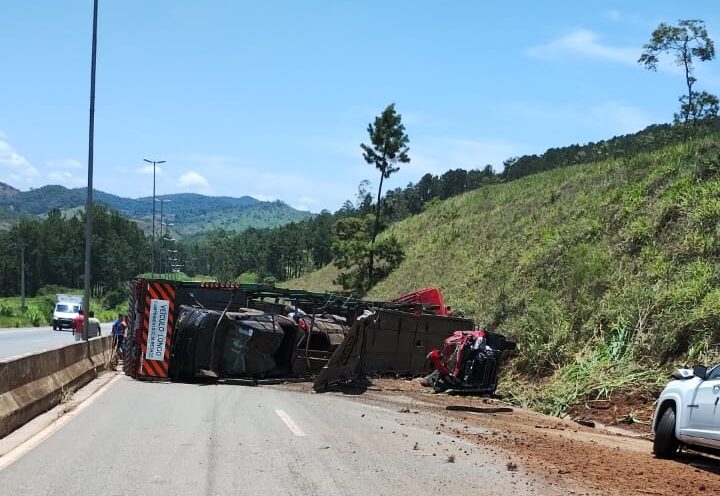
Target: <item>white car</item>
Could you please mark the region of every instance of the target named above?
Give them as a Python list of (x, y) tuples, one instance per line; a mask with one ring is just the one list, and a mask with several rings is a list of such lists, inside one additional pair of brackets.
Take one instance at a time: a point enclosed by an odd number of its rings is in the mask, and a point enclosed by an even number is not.
[(658, 399), (653, 422), (654, 444), (654, 454), (660, 458), (671, 458), (682, 444), (700, 451), (709, 451), (720, 450), (720, 364), (709, 370), (705, 367), (697, 365), (692, 369), (676, 369), (673, 373), (673, 380), (667, 384)]

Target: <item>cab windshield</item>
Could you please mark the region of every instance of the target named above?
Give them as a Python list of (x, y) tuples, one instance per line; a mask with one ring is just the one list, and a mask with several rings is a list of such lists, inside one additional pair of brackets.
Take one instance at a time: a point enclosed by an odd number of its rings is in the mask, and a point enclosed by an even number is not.
[(56, 307), (56, 311), (59, 312), (74, 313), (78, 313), (79, 309), (79, 305), (61, 304), (57, 304)]

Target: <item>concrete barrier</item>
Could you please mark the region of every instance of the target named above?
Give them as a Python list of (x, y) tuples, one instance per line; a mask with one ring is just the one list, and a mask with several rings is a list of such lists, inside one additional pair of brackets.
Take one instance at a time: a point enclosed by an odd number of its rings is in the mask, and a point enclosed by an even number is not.
[(79, 342), (55, 349), (10, 360), (0, 360), (0, 439), (35, 417), (58, 404), (65, 394), (70, 393), (94, 379), (100, 371), (108, 366), (112, 353), (112, 336), (106, 336), (98, 338), (93, 338), (86, 342)]

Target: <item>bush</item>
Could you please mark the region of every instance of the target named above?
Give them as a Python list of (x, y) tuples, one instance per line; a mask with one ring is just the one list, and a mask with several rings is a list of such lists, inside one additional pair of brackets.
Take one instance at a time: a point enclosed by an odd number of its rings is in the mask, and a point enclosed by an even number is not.
[(4, 302), (0, 302), (0, 316), (4, 316), (9, 317), (13, 316), (13, 309), (8, 303)]
[(47, 324), (48, 322), (46, 314), (41, 311), (37, 306), (33, 305), (28, 305), (26, 308), (25, 315), (30, 321), (33, 326), (37, 327), (43, 324)]
[(128, 298), (128, 290), (126, 286), (121, 286), (113, 289), (105, 294), (103, 308), (109, 310), (114, 309), (119, 306), (127, 304)]

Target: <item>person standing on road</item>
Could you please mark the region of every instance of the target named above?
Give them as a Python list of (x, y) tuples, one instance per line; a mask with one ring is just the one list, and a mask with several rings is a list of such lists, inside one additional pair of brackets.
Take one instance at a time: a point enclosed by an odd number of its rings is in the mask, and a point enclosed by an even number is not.
[(73, 320), (73, 332), (75, 341), (82, 341), (83, 328), (84, 324), (84, 309), (80, 308), (78, 314)]
[(118, 318), (113, 322), (112, 328), (112, 332), (113, 340), (115, 343), (115, 347), (118, 353), (122, 352), (125, 334), (125, 332), (127, 325), (124, 314), (118, 314)]
[(97, 337), (101, 336), (101, 326), (99, 320), (94, 317), (94, 311), (89, 311), (88, 328), (88, 337)]

